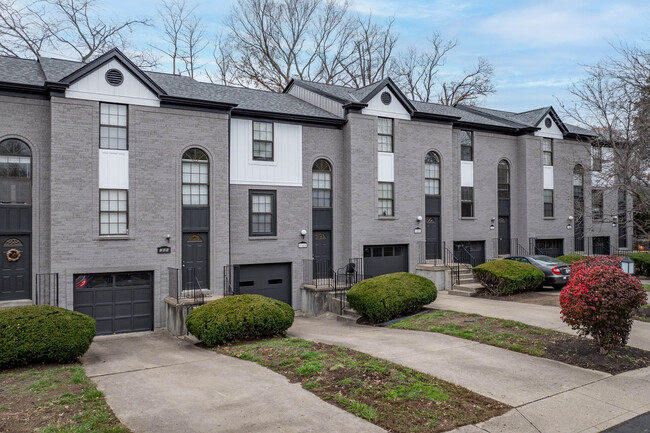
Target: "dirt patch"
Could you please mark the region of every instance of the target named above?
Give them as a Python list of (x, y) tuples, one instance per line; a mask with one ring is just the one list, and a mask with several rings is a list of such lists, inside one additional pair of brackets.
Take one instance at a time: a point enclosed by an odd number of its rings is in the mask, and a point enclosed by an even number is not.
[(559, 300), (559, 290), (549, 290), (545, 292), (540, 292), (536, 291), (532, 292), (523, 292), (500, 296), (488, 294), (487, 292), (480, 292), (477, 297), (494, 300), (504, 301), (525, 303), (539, 305), (560, 307)]
[(397, 328), (436, 332), (447, 334), (531, 355), (559, 361), (576, 366), (615, 374), (640, 368), (650, 366), (650, 352), (636, 348), (626, 347), (617, 349), (606, 355), (601, 355), (597, 346), (593, 340), (532, 326), (519, 322), (445, 310), (436, 310), (426, 314), (422, 314), (391, 325)]
[(44, 429), (48, 432), (96, 432), (127, 433), (131, 431), (120, 423), (104, 400), (103, 395), (86, 376), (81, 365), (43, 365), (16, 369), (0, 372), (0, 433), (30, 433)]
[(292, 382), (301, 383), (303, 387), (327, 401), (392, 432), (443, 432), (468, 424), (474, 424), (505, 413), (510, 408), (506, 405), (479, 395), (459, 386), (372, 356), (339, 346), (334, 346), (297, 339), (275, 339), (243, 345), (223, 347), (217, 350), (223, 353), (256, 362), (284, 375)]

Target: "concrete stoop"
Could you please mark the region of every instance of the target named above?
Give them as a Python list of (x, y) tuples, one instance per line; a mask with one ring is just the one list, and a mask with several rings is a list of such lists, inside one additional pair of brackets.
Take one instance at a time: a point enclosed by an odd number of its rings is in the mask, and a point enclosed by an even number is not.
[(350, 324), (356, 324), (358, 319), (361, 317), (354, 309), (348, 307), (343, 310), (343, 315), (337, 315), (336, 317), (337, 321)]
[(469, 297), (475, 296), (483, 287), (474, 277), (474, 276), (470, 269), (461, 269), (458, 284), (455, 284), (451, 290), (449, 290), (449, 294), (453, 295)]

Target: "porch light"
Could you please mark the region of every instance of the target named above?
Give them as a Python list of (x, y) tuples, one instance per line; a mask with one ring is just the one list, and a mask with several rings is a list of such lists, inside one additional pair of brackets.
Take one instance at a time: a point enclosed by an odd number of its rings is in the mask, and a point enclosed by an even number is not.
[(308, 232), (304, 229), (302, 229), (300, 233), (303, 239), (304, 239), (307, 233)]
[(491, 224), (489, 228), (491, 230), (495, 230), (495, 218), (492, 218), (491, 220)]
[(567, 224), (566, 228), (567, 230), (571, 230), (572, 229), (572, 225), (571, 224)]
[(621, 263), (622, 269), (625, 273), (632, 275), (634, 274), (634, 261), (627, 256), (626, 256)]
[(617, 225), (618, 218), (617, 216), (613, 216), (612, 227), (616, 227)]

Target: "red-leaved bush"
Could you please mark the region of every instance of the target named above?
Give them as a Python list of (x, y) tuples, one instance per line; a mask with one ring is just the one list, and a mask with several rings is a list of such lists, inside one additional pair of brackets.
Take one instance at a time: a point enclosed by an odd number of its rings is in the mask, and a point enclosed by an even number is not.
[(572, 276), (587, 268), (592, 268), (598, 266), (612, 266), (621, 269), (622, 257), (614, 256), (590, 256), (575, 262), (571, 264), (570, 272)]
[(633, 314), (640, 307), (646, 303), (646, 293), (639, 280), (632, 276), (627, 274), (617, 267), (604, 265), (582, 268), (573, 275), (569, 283), (562, 291), (560, 295), (561, 314), (562, 320), (568, 324), (581, 335), (593, 337), (603, 354), (609, 353), (614, 347), (626, 345), (633, 321)]

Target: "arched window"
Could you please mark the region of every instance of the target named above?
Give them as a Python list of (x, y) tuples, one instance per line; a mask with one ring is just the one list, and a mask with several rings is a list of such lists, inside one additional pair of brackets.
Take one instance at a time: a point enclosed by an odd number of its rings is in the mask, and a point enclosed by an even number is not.
[(573, 179), (574, 197), (583, 197), (584, 172), (584, 168), (580, 165), (576, 165), (574, 168)]
[(498, 164), (498, 170), (497, 174), (498, 180), (498, 199), (510, 199), (510, 167), (509, 163), (505, 160), (501, 160)]
[(17, 139), (7, 139), (0, 142), (0, 203), (27, 204), (31, 204), (31, 151), (27, 145), (22, 141)]
[(209, 159), (205, 152), (197, 148), (193, 148), (186, 151), (182, 157), (182, 185), (183, 205), (204, 206), (208, 206), (209, 175), (208, 177), (209, 167)]
[(425, 195), (440, 195), (440, 157), (435, 151), (431, 151), (427, 153), (425, 160)]
[(314, 164), (312, 170), (312, 207), (323, 207), (327, 208), (332, 207), (331, 201), (332, 183), (332, 168), (328, 161), (319, 158)]

